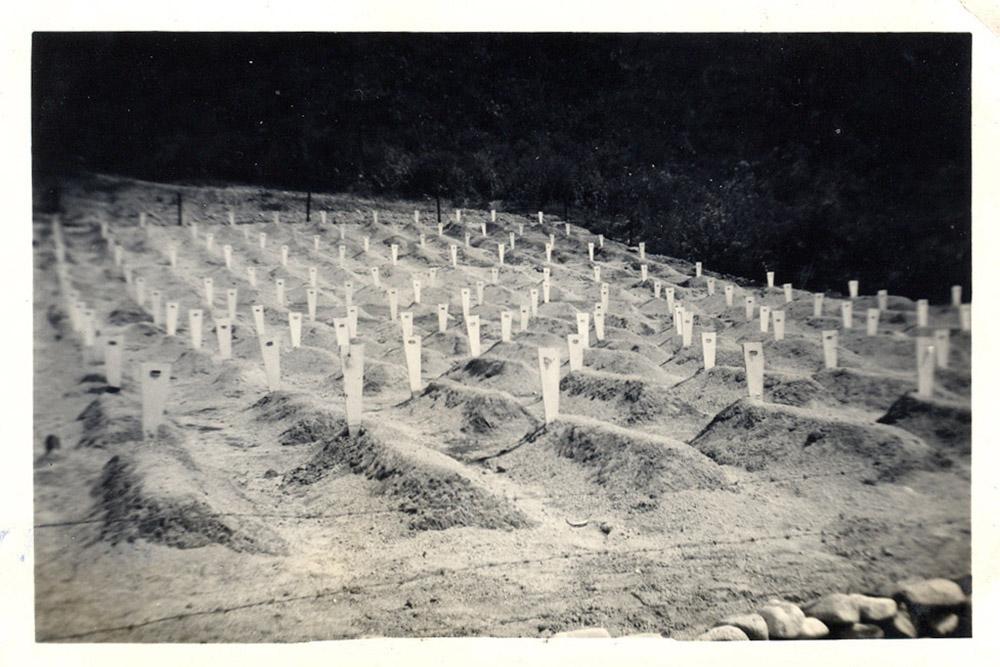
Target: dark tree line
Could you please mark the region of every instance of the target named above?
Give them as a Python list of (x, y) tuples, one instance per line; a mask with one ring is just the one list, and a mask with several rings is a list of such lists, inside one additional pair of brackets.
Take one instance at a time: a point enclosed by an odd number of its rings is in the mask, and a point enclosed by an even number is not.
[(499, 34), (328, 34), (38, 33), (33, 48), (33, 141), (36, 175), (86, 168), (172, 181), (231, 181), (314, 190), (445, 198), (463, 206), (497, 203), (508, 209), (559, 213), (624, 240), (645, 239), (649, 250), (699, 260), (719, 271), (756, 278), (769, 268), (802, 288), (843, 290), (846, 277), (856, 277), (871, 290), (884, 286), (897, 293), (943, 301), (952, 283), (971, 291), (971, 207), (970, 36), (953, 34), (701, 35)]

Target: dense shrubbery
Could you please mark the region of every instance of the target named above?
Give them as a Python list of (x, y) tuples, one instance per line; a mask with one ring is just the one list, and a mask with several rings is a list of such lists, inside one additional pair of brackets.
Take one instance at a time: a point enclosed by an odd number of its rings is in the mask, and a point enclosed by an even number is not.
[(265, 35), (79, 35), (36, 35), (33, 65), (33, 134), (37, 174), (68, 164), (158, 179), (224, 179), (301, 188), (419, 197), (439, 195), (463, 206), (499, 201), (509, 208), (561, 212), (624, 240), (644, 238), (650, 250), (699, 260), (720, 271), (757, 278), (769, 267), (802, 288), (843, 290), (847, 277), (858, 277), (867, 292), (884, 286), (899, 294), (943, 300), (953, 282), (970, 287), (970, 39), (963, 35)]

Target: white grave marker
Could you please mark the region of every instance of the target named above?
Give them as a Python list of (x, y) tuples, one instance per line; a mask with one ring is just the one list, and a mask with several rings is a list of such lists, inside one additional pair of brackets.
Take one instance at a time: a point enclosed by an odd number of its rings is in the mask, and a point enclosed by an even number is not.
[(443, 235), (443, 223), (438, 223), (438, 237), (442, 237)]
[(280, 307), (285, 307), (286, 303), (285, 294), (285, 283), (284, 279), (280, 278), (276, 278), (275, 281), (276, 299)]
[(643, 263), (640, 267), (641, 275), (641, 282), (646, 282), (648, 278), (648, 265)]
[(583, 370), (583, 347), (581, 337), (577, 334), (569, 334), (567, 338), (569, 354), (569, 364), (571, 372)]
[(496, 222), (496, 211), (495, 209), (491, 209), (491, 220), (492, 222)]
[(429, 280), (430, 286), (432, 287), (436, 286), (436, 280), (438, 269), (436, 268), (431, 268), (428, 270)]
[(415, 279), (412, 280), (413, 300), (414, 304), (421, 304), (421, 292), (422, 286), (420, 281)]
[(683, 347), (690, 347), (692, 343), (693, 333), (693, 311), (689, 311), (685, 310), (682, 314), (682, 343)]
[(448, 304), (445, 303), (437, 304), (438, 324), (440, 333), (445, 333), (447, 329), (448, 309)]
[(404, 340), (409, 337), (413, 336), (413, 312), (406, 311), (400, 314), (400, 319), (401, 329)]
[(313, 248), (314, 252), (319, 252), (320, 248), (320, 236), (318, 235), (314, 235), (313, 238)]
[(877, 304), (880, 311), (886, 311), (888, 308), (888, 294), (887, 290), (878, 290), (877, 295)]
[(339, 245), (338, 248), (339, 262), (342, 266), (345, 262), (346, 250), (346, 245)]
[(520, 332), (526, 332), (528, 329), (530, 313), (530, 307), (527, 305), (521, 305), (520, 308)]
[(853, 326), (853, 304), (849, 301), (845, 301), (841, 303), (842, 324), (845, 329), (851, 329)]
[(154, 326), (160, 327), (161, 322), (161, 297), (162, 295), (160, 290), (151, 290), (150, 295), (150, 309), (152, 313)]
[(937, 368), (947, 369), (949, 365), (950, 339), (950, 329), (939, 329), (934, 331), (934, 347), (936, 351)]
[(467, 332), (471, 356), (476, 357), (480, 357), (480, 324), (479, 315), (470, 315), (466, 322)]
[(393, 266), (397, 266), (398, 262), (398, 244), (390, 244), (391, 258), (391, 262)]
[(775, 310), (771, 312), (774, 324), (774, 341), (780, 341), (784, 339), (785, 329), (785, 312), (782, 310)]
[(222, 358), (226, 359), (231, 358), (232, 326), (232, 321), (227, 318), (216, 319), (215, 325), (217, 336), (219, 353)]
[(494, 285), (498, 284), (499, 280), (499, 269), (494, 266), (491, 270), (491, 281)]
[(419, 238), (420, 247), (423, 249), (427, 248), (426, 247), (426, 234), (424, 233), (420, 233)]
[(348, 349), (350, 345), (350, 335), (348, 318), (333, 318), (333, 323), (338, 347), (342, 360), (348, 353)]
[(549, 424), (557, 418), (559, 413), (559, 377), (560, 357), (558, 348), (540, 348), (538, 350), (540, 381), (542, 388), (545, 424)]
[(235, 321), (236, 317), (238, 294), (237, 288), (227, 288), (227, 299), (228, 315), (229, 319)]
[(823, 330), (822, 335), (825, 368), (829, 369), (833, 369), (837, 368), (838, 358), (838, 332), (835, 330)]
[(600, 308), (600, 304), (596, 304), (595, 312), (593, 312), (595, 333), (598, 341), (603, 341), (605, 337), (605, 316), (602, 308)]
[(139, 306), (143, 306), (145, 302), (146, 293), (145, 286), (145, 278), (140, 276), (135, 278), (136, 294), (136, 300)]
[(601, 283), (601, 267), (596, 265), (593, 268), (593, 274), (594, 282)]
[(859, 280), (850, 280), (848, 284), (849, 288), (849, 297), (853, 299), (858, 297), (859, 289)]
[(715, 367), (716, 353), (716, 333), (714, 332), (702, 332), (703, 364), (706, 371), (710, 370)]
[(460, 292), (463, 318), (463, 320), (468, 320), (471, 305), (470, 304), (470, 299), (471, 297), (469, 288), (461, 288)]
[(595, 246), (594, 243), (588, 243), (588, 250), (589, 260), (590, 262), (594, 262), (594, 250)]
[(766, 273), (767, 281), (767, 286), (772, 289), (775, 285), (775, 273), (772, 271)]
[(609, 313), (609, 301), (610, 291), (608, 283), (601, 283), (600, 289), (601, 301), (602, 306), (605, 313)]
[(355, 304), (347, 308), (348, 333), (350, 338), (356, 338), (358, 330), (358, 308)]
[(537, 288), (530, 288), (529, 291), (529, 300), (531, 311), (531, 317), (538, 317), (538, 305), (539, 293)]
[(515, 249), (515, 236), (514, 232), (510, 232), (509, 235), (509, 244), (512, 251)]
[(763, 384), (764, 358), (762, 346), (761, 342), (748, 342), (743, 343), (748, 393), (750, 397), (763, 399)]
[(934, 369), (936, 361), (935, 346), (931, 343), (929, 338), (918, 338), (917, 358), (918, 366), (918, 389), (917, 393), (919, 397), (930, 398), (933, 394), (933, 383)]
[(971, 304), (963, 304), (959, 306), (960, 324), (961, 330), (965, 332), (971, 331)]
[(457, 246), (454, 244), (450, 244), (449, 247), (451, 263), (453, 268), (457, 268)]
[(288, 313), (289, 321), (289, 325), (291, 341), (291, 345), (292, 349), (301, 347), (302, 314), (298, 312), (290, 312)]
[(599, 233), (598, 238), (599, 247), (603, 249), (604, 245), (604, 235)]
[(716, 284), (716, 280), (713, 278), (708, 278), (706, 282), (708, 295), (714, 295), (715, 291)]
[(924, 299), (919, 299), (916, 304), (918, 325), (920, 327), (928, 327), (928, 300)]
[(638, 244), (639, 256), (640, 260), (644, 260), (645, 258), (645, 242), (641, 242)]
[(791, 283), (784, 283), (783, 286), (784, 293), (785, 303), (791, 303), (793, 300), (793, 287)]
[(266, 248), (266, 244), (267, 236), (266, 232), (259, 232), (259, 246), (262, 251)]
[(550, 282), (545, 278), (542, 283), (542, 289), (543, 303), (550, 303), (550, 292), (551, 286)]
[[(176, 246), (172, 245), (168, 247), (168, 258), (171, 268), (176, 268), (177, 264), (177, 250)], [(115, 247), (116, 257), (116, 265), (120, 265), (120, 247)]]
[(404, 338), (404, 351), (409, 378), (409, 385), (412, 397), (416, 397), (421, 389), (421, 338), (412, 335)]
[(122, 351), (124, 339), (121, 334), (109, 337), (105, 340), (104, 353), (105, 376), (108, 387), (121, 389), (122, 384)]
[(318, 286), (318, 276), (317, 269), (314, 265), (308, 268), (309, 282), (310, 286), (314, 288)]
[(363, 250), (366, 255), (369, 253), (370, 245), (370, 237), (366, 235), (367, 236), (363, 236)]
[(306, 289), (307, 301), (307, 309), (310, 322), (316, 322), (317, 299), (318, 293), (316, 288), (311, 287)]
[(379, 267), (370, 267), (370, 273), (373, 284), (377, 287), (380, 287), (380, 276)]
[(200, 309), (188, 309), (189, 321), (189, 329), (191, 337), (192, 348), (198, 351), (201, 347), (202, 337), (202, 329), (203, 311)]
[(551, 257), (553, 246), (551, 243), (547, 243), (545, 246), (546, 263), (551, 264)]
[(500, 265), (504, 265), (504, 260), (505, 246), (504, 244), (497, 244), (498, 256)]
[(224, 262), (227, 270), (232, 270), (232, 246), (227, 244), (223, 246)]
[(813, 317), (821, 317), (823, 312), (823, 308), (824, 296), (822, 293), (814, 293), (813, 298)]
[(263, 338), (266, 334), (266, 326), (264, 316), (264, 310), (263, 305), (255, 304), (251, 308), (255, 324), (255, 329), (258, 337)]
[(581, 343), (584, 348), (589, 348), (589, 312), (576, 313), (576, 317), (578, 333)]
[(748, 322), (753, 320), (754, 316), (755, 308), (755, 297), (752, 295), (747, 295), (745, 299), (745, 309), (746, 319)]
[(345, 415), (349, 434), (356, 435), (361, 425), (362, 411), (363, 378), (364, 360), (364, 344), (349, 344), (348, 353), (342, 357), (343, 367), (345, 402)]
[(140, 381), (142, 401), (142, 426), (144, 439), (156, 439), (161, 424), (162, 424), (169, 384), (171, 364), (167, 363), (157, 363), (142, 363), (140, 367)]
[(210, 308), (212, 308), (214, 301), (214, 282), (212, 278), (204, 278), (203, 283), (203, 295), (205, 304)]
[(252, 287), (256, 287), (257, 285), (256, 272), (255, 267), (248, 267), (247, 270), (248, 277), (248, 281)]
[(280, 390), (280, 350), (277, 340), (272, 338), (263, 342), (261, 348), (268, 388), (271, 393)]
[(683, 322), (684, 308), (682, 304), (676, 303), (674, 309), (673, 321), (676, 336), (677, 335), (683, 336)]
[(760, 323), (760, 331), (763, 333), (767, 333), (769, 326), (771, 309), (767, 306), (761, 305), (759, 309)]
[(471, 236), (467, 231), (464, 236), (465, 236), (465, 246), (468, 250), (469, 249), (471, 244)]
[(396, 321), (398, 309), (398, 293), (396, 289), (389, 288), (388, 292), (388, 296), (390, 312), (390, 321)]
[(478, 306), (482, 306), (484, 303), (484, 299), (485, 281), (477, 281), (476, 285), (477, 303)]
[(166, 303), (166, 334), (169, 336), (176, 336), (177, 326), (179, 314), (179, 302), (175, 301), (171, 301)]
[(513, 313), (508, 310), (501, 311), (501, 342), (511, 342), (511, 334)]
[(957, 307), (961, 306), (962, 292), (962, 285), (954, 285), (951, 289), (952, 306)]
[(879, 321), (880, 312), (878, 308), (868, 308), (866, 311), (866, 336), (877, 336)]

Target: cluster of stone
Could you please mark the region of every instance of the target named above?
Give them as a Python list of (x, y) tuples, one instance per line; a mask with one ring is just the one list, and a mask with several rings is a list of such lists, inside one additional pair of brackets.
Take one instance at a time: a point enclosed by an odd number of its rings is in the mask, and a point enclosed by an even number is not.
[(723, 619), (696, 639), (703, 641), (785, 640), (796, 639), (854, 639), (971, 636), (971, 576), (957, 582), (944, 579), (930, 579), (906, 581), (898, 584), (891, 597), (875, 597), (858, 594), (833, 593), (802, 606), (787, 601), (770, 600), (755, 613), (731, 616)]

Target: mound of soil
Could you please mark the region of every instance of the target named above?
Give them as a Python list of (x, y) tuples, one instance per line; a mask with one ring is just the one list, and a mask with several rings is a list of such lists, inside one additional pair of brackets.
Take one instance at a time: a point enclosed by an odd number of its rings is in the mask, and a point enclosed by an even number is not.
[(885, 410), (904, 393), (913, 390), (914, 381), (906, 378), (881, 374), (874, 374), (852, 369), (839, 368), (821, 370), (812, 376), (814, 381), (826, 389), (834, 399), (845, 405), (850, 405), (872, 410)]
[(595, 416), (595, 410), (603, 418), (613, 423), (628, 425), (665, 419), (674, 420), (704, 422), (708, 415), (671, 394), (667, 388), (635, 376), (626, 376), (584, 370), (568, 373), (560, 383), (561, 408), (573, 411), (579, 410), (590, 416)]
[(455, 367), (446, 374), (447, 379), (485, 388), (499, 389), (515, 396), (537, 395), (540, 391), (540, 381), (537, 369), (537, 356), (534, 370), (522, 363), (517, 361), (498, 358), (491, 355), (473, 358)]
[(78, 415), (77, 420), (82, 422), (82, 434), (77, 446), (102, 448), (128, 442), (142, 441), (143, 437), (141, 418), (141, 406), (119, 394), (115, 395), (102, 395), (90, 402), (84, 410)]
[(618, 494), (641, 493), (654, 500), (662, 494), (692, 489), (713, 490), (728, 487), (728, 480), (723, 470), (691, 447), (681, 442), (612, 426), (598, 421), (579, 417), (562, 417), (528, 436), (528, 444), (499, 459), (512, 465), (531, 466), (531, 449), (542, 447), (589, 470), (591, 482), (608, 492)]
[(585, 352), (585, 365), (592, 370), (623, 375), (634, 375), (650, 381), (665, 384), (674, 384), (676, 377), (662, 370), (640, 354), (627, 351), (613, 350), (593, 347)]
[[(157, 443), (157, 449), (142, 452), (142, 456), (121, 454), (113, 457), (104, 465), (100, 479), (92, 490), (104, 519), (100, 537), (113, 543), (143, 539), (181, 549), (196, 548), (215, 544), (225, 546), (235, 551), (279, 555), (287, 554), (287, 548), (283, 541), (260, 524), (220, 513), (205, 501), (206, 492), (196, 481), (198, 471), (191, 460), (175, 450)], [(213, 484), (213, 498), (221, 491)]]
[(879, 423), (893, 425), (916, 435), (929, 443), (965, 456), (971, 454), (971, 410), (968, 404), (935, 399), (922, 398), (914, 394), (903, 394), (891, 406), (885, 415), (878, 419)]
[(511, 395), (495, 390), (476, 389), (445, 381), (436, 381), (430, 383), (420, 396), (407, 404), (406, 409), (411, 416), (428, 422), (431, 427), (431, 433), (442, 437), (450, 455), (467, 460), (480, 458), (496, 450), (499, 443), (508, 444), (537, 427), (538, 421), (523, 408)]
[(341, 369), (339, 354), (322, 349), (310, 347), (300, 347), (282, 352), (280, 361), (282, 373), (314, 375), (319, 374), (329, 374)]
[(457, 463), (438, 453), (406, 442), (403, 434), (386, 432), (387, 438), (372, 428), (363, 428), (353, 436), (345, 428), (323, 445), (307, 463), (286, 473), (282, 485), (289, 486), (313, 484), (334, 473), (349, 472), (362, 475), (379, 483), (377, 491), (397, 498), (400, 510), (412, 516), (408, 526), (414, 530), (444, 530), (451, 527), (472, 526), (490, 529), (513, 529), (528, 527), (531, 523), (523, 514), (504, 499), (495, 496), (469, 476)]
[(813, 412), (793, 407), (773, 405), (747, 399), (741, 399), (718, 414), (690, 444), (718, 463), (742, 467), (750, 472), (780, 470), (795, 474), (858, 471), (861, 479), (875, 478), (882, 481), (894, 481), (909, 471), (925, 467), (928, 461), (929, 448), (925, 443), (902, 430), (881, 425), (819, 417)]
[[(694, 405), (701, 406), (710, 413), (720, 410), (747, 395), (745, 370), (741, 367), (717, 366), (707, 372), (700, 370), (693, 376), (672, 388), (671, 393)], [(826, 390), (809, 378), (777, 373), (765, 373), (764, 382), (764, 393), (767, 400), (776, 403), (795, 406), (810, 406), (833, 403)]]
[(605, 316), (605, 326), (623, 330), (630, 332), (639, 336), (650, 336), (658, 331), (648, 324), (634, 317), (626, 317), (609, 314)]

